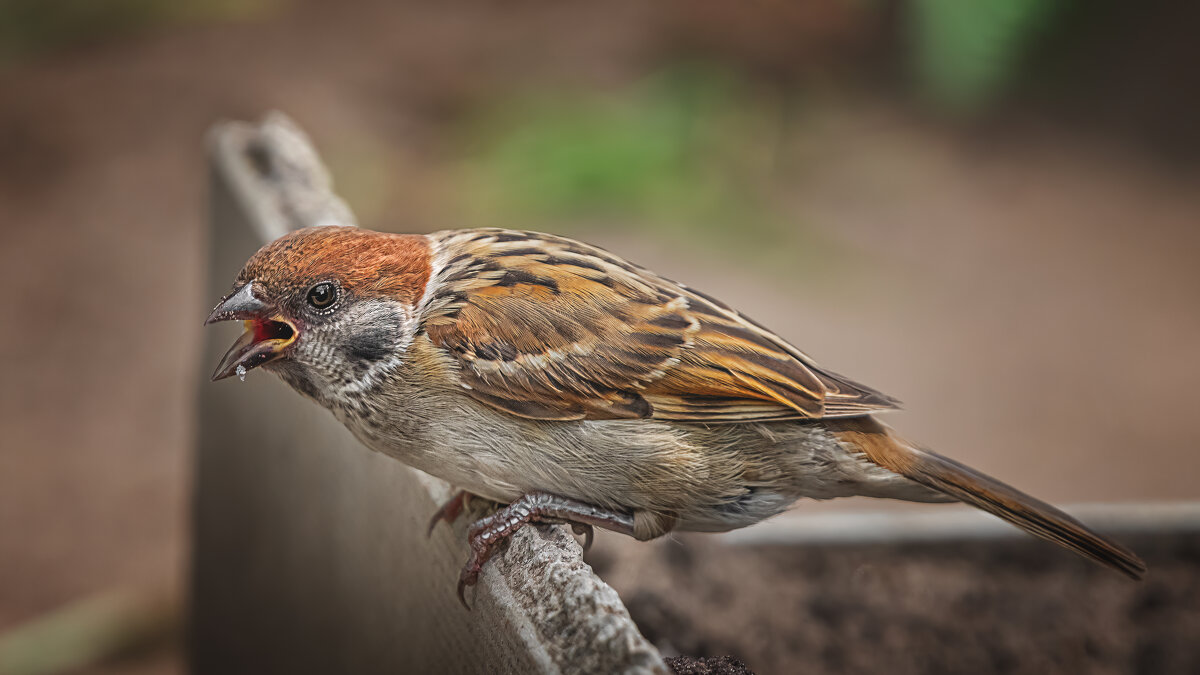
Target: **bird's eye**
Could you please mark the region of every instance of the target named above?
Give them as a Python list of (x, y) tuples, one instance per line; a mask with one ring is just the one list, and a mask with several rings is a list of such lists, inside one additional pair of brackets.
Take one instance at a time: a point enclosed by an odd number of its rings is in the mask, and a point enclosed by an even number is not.
[(337, 297), (337, 288), (332, 282), (322, 282), (313, 286), (308, 292), (307, 297), (307, 301), (310, 306), (319, 310), (328, 309), (335, 301)]

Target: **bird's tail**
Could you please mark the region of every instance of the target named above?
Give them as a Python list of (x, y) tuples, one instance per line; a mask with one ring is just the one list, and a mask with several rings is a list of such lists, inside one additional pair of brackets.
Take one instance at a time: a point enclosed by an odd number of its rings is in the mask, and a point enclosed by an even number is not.
[(859, 447), (872, 462), (918, 483), (997, 516), (1035, 536), (1054, 542), (1135, 579), (1141, 579), (1147, 570), (1144, 562), (1129, 549), (1092, 531), (1073, 517), (1050, 505), (965, 465), (927, 450), (916, 447), (894, 434), (888, 427), (870, 418), (860, 418), (846, 421), (834, 433)]

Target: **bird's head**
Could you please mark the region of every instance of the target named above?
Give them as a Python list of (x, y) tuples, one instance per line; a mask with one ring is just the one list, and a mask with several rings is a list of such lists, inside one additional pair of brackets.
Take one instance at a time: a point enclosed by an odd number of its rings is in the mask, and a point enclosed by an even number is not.
[(215, 381), (262, 366), (278, 374), (300, 391), (316, 399), (369, 379), (380, 367), (389, 367), (402, 358), (418, 327), (416, 309), (430, 275), (428, 242), (424, 236), (387, 234), (350, 227), (315, 227), (292, 232), (263, 247), (250, 258), (234, 282), (233, 290), (218, 303), (205, 323), (242, 320), (246, 330), (227, 352), (211, 378)]

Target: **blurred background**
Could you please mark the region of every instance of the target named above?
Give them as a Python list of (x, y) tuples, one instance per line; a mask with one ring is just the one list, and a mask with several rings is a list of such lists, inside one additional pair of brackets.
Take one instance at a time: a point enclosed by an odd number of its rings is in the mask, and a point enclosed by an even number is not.
[[(215, 299), (202, 296), (206, 241), (205, 129), (218, 120), (285, 110), (313, 136), (341, 192), (367, 228), (414, 232), (483, 225), (545, 230), (585, 239), (740, 307), (833, 369), (905, 400), (907, 410), (890, 421), (920, 441), (1054, 502), (1187, 502), (1200, 498), (1200, 426), (1190, 426), (1200, 369), (1200, 78), (1199, 6), (1190, 3), (1048, 0), (680, 0), (395, 2), (388, 0), (0, 0), (0, 281), (14, 293), (0, 326), (0, 645), (76, 665), (133, 633), (143, 648), (85, 672), (174, 674), (183, 670), (176, 630), (184, 588), (193, 414), (203, 316)], [(1200, 597), (1200, 547), (1191, 539), (1174, 574), (1145, 582), (1156, 603), (1114, 609), (1129, 621), (1085, 636), (1111, 672), (1188, 672), (1199, 665), (1200, 614), (1163, 598)], [(802, 658), (817, 672), (879, 672), (813, 643), (773, 651), (727, 637), (688, 641), (692, 652), (733, 653), (765, 673)], [(650, 610), (615, 541), (599, 564), (641, 621), (679, 626), (680, 620)], [(804, 505), (786, 519), (813, 512), (890, 506), (850, 501)], [(684, 641), (643, 625), (652, 640)], [(828, 611), (804, 619), (833, 625)]]

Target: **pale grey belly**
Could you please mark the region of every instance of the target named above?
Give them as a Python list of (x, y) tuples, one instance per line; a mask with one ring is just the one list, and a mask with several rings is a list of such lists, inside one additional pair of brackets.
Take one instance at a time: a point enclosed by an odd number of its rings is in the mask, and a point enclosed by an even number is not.
[(780, 513), (801, 496), (822, 499), (859, 494), (889, 497), (912, 486), (906, 479), (867, 462), (848, 450), (818, 424), (788, 423), (706, 426), (676, 424), (653, 420), (536, 422), (518, 419), (461, 397), (435, 403), (454, 407), (450, 414), (439, 414), (422, 421), (402, 412), (370, 423), (338, 411), (334, 412), (366, 445), (468, 491), (499, 502), (510, 502), (531, 491), (545, 491), (613, 509), (677, 514), (679, 530), (724, 531), (745, 526)]

